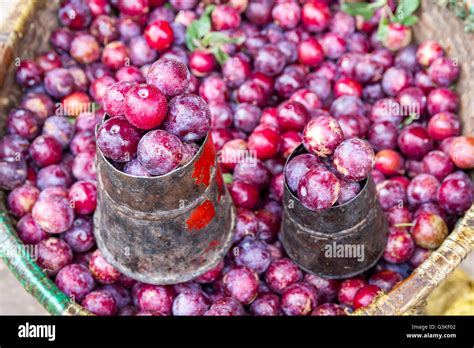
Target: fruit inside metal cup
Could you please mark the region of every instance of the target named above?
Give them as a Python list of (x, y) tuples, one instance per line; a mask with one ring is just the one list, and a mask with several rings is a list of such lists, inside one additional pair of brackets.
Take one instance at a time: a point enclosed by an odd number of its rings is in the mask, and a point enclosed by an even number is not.
[[(345, 278), (355, 276), (372, 267), (381, 257), (384, 251), (388, 234), (388, 226), (381, 207), (377, 199), (375, 185), (373, 180), (371, 175), (361, 183), (362, 188), (358, 195), (348, 202), (341, 205), (336, 205), (323, 211), (312, 211), (303, 206), (299, 199), (290, 191), (285, 178), (283, 203), (284, 211), (280, 239), (289, 257), (303, 269), (310, 273), (328, 278)], [(307, 152), (301, 144), (288, 158), (286, 165), (296, 156)]]
[(98, 205), (94, 216), (95, 228), (94, 232), (98, 246), (106, 260), (124, 274), (139, 281), (152, 284), (173, 284), (188, 281), (204, 273), (217, 265), (231, 247), (235, 220), (235, 212), (229, 195), (225, 187), (217, 161), (216, 151), (210, 133), (203, 140), (198, 152), (189, 163), (165, 175), (152, 177), (140, 177), (127, 174), (114, 167), (97, 148), (97, 177)]

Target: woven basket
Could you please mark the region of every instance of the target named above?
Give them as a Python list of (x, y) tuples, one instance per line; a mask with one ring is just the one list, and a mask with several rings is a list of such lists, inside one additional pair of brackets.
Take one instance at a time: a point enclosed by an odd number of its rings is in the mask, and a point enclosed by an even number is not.
[[(21, 95), (21, 91), (14, 81), (16, 58), (33, 58), (35, 53), (47, 49), (49, 34), (58, 24), (56, 16), (58, 3), (54, 1), (38, 0), (17, 0), (15, 8), (5, 21), (0, 24), (0, 134), (3, 132), (5, 117), (9, 108), (17, 105)], [(462, 261), (474, 245), (474, 205), (458, 223), (454, 230), (436, 251), (404, 281), (388, 294), (380, 296), (368, 307), (354, 313), (360, 315), (395, 315), (420, 313), (426, 298)], [(464, 134), (473, 134), (474, 126), (474, 98), (469, 98), (469, 94), (474, 88), (474, 35), (464, 33), (462, 23), (450, 12), (434, 5), (431, 0), (423, 0), (420, 14), (420, 20), (414, 30), (417, 41), (433, 38), (440, 41), (450, 57), (457, 58), (462, 68), (461, 79), (457, 87), (461, 95), (461, 114), (464, 125)], [(0, 191), (0, 252), (4, 261), (26, 290), (33, 296), (53, 315), (89, 315), (90, 313), (63, 294), (26, 253), (16, 253), (7, 251), (17, 250), (22, 244), (15, 232), (14, 225), (5, 208), (5, 193)]]

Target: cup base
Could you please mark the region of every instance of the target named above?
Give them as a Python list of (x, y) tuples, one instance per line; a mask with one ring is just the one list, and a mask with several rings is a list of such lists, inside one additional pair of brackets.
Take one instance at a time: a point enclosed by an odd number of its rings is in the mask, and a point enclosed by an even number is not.
[(100, 200), (94, 216), (94, 232), (97, 244), (105, 259), (123, 274), (140, 282), (157, 285), (177, 284), (191, 280), (214, 268), (224, 257), (232, 246), (235, 223), (235, 209), (231, 201), (230, 196), (226, 191), (215, 208), (216, 216), (207, 228), (221, 232), (212, 234), (206, 233), (206, 229), (190, 232), (187, 228), (180, 229), (174, 219), (162, 221), (158, 220), (135, 221), (134, 226), (127, 226), (127, 224), (121, 224), (120, 220), (127, 221), (127, 216), (121, 216), (116, 210), (111, 216), (110, 212), (113, 207), (108, 207), (106, 203)]

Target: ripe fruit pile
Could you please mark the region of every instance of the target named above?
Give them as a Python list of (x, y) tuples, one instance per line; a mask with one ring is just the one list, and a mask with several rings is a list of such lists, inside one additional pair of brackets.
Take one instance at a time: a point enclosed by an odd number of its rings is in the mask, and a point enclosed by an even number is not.
[[(132, 0), (63, 0), (58, 13), (61, 26), (50, 35), (51, 50), (39, 54), (35, 59), (22, 59), (15, 73), (18, 84), (25, 90), (20, 104), (7, 115), (6, 134), (0, 141), (0, 186), (9, 192), (7, 202), (10, 213), (18, 219), (16, 229), (23, 243), (38, 245), (38, 263), (63, 292), (97, 315), (341, 315), (369, 304), (379, 291), (387, 292), (407, 276), (437, 248), (473, 200), (473, 183), (464, 171), (474, 168), (474, 138), (461, 135), (458, 94), (451, 88), (460, 70), (435, 41), (408, 46), (410, 29), (399, 23), (387, 26), (385, 40), (379, 41), (376, 28), (383, 9), (379, 8), (371, 20), (343, 12), (336, 1), (232, 0), (214, 7), (195, 0)], [(101, 127), (100, 146), (112, 161), (125, 164), (124, 171), (138, 176), (159, 175), (174, 168), (178, 159), (167, 161), (153, 157), (154, 148), (165, 145), (165, 136), (191, 156), (207, 125), (188, 112), (191, 107), (205, 114), (207, 109), (194, 93), (209, 105), (212, 137), (220, 153), (220, 164), (238, 212), (233, 248), (216, 268), (189, 282), (172, 286), (158, 286), (132, 281), (108, 264), (95, 245), (92, 217), (96, 206), (95, 128), (105, 111), (91, 109), (96, 102), (112, 117)], [(346, 152), (358, 146), (367, 155), (366, 139), (376, 153), (372, 175), (391, 230), (383, 259), (372, 269), (353, 279), (330, 280), (305, 273), (286, 256), (278, 237), (281, 218), (285, 160), (300, 143), (306, 126), (305, 146), (323, 160), (311, 155), (298, 156), (298, 172), (288, 167), (286, 180), (292, 190), (297, 191), (299, 170), (323, 163), (340, 183), (339, 204), (358, 194), (358, 180), (368, 174), (345, 163)], [(310, 131), (324, 121), (329, 125), (336, 120), (342, 130), (332, 138), (320, 138)], [(341, 155), (332, 154), (333, 163), (323, 158), (340, 148)], [(178, 61), (190, 68), (189, 85), (186, 71)], [(321, 178), (309, 176), (309, 185)], [(395, 14), (394, 0), (387, 4)], [(193, 129), (181, 134), (183, 125)], [(135, 160), (133, 147), (137, 147), (138, 156)]]
[[(289, 162), (285, 172), (287, 184), (292, 191), (297, 194), (299, 199), (306, 208), (316, 211), (322, 211), (332, 206), (336, 203), (343, 204), (353, 199), (362, 190), (359, 182), (367, 177), (374, 167), (375, 161), (374, 151), (368, 142), (358, 138), (349, 138), (344, 140), (344, 134), (337, 120), (330, 116), (317, 116), (309, 121), (303, 130), (302, 141), (304, 146), (310, 153), (296, 156)], [(326, 160), (326, 166), (321, 160)]]
[[(112, 84), (105, 92), (102, 98), (102, 105), (105, 111), (111, 118), (104, 123), (98, 130), (97, 141), (100, 151), (118, 168), (131, 175), (142, 176), (163, 175), (175, 169), (188, 163), (198, 151), (199, 147), (195, 142), (205, 137), (211, 126), (211, 116), (209, 108), (202, 98), (194, 94), (188, 94), (190, 79), (190, 73), (185, 64), (173, 59), (162, 58), (153, 63), (149, 69), (147, 76), (148, 84), (123, 81)], [(148, 131), (143, 136), (142, 131)]]

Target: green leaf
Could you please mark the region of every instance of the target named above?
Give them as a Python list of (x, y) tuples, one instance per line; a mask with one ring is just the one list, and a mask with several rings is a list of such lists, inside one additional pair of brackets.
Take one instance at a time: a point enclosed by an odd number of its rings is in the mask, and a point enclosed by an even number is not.
[(220, 32), (208, 32), (204, 37), (201, 42), (203, 46), (207, 47), (208, 46), (218, 46), (223, 44), (232, 43), (241, 43), (243, 39), (244, 40), (246, 40), (242, 37), (234, 38), (230, 37), (224, 33)]
[(355, 16), (359, 15), (363, 17), (364, 17), (364, 19), (368, 20), (374, 15), (375, 9), (374, 9), (368, 6), (371, 4), (365, 3), (343, 3), (341, 7), (341, 10), (353, 16)]
[(401, 23), (402, 24), (406, 26), (411, 26), (415, 24), (418, 20), (418, 17), (413, 15), (411, 16), (405, 17)]
[(395, 13), (395, 21), (402, 23), (403, 23), (404, 19), (412, 15), (418, 8), (420, 4), (420, 0), (400, 0)]
[(223, 175), (223, 179), (225, 184), (231, 184), (233, 182), (233, 178), (232, 174), (228, 173), (224, 173)]
[(387, 0), (378, 0), (371, 3), (343, 3), (341, 6), (342, 11), (343, 11), (354, 16), (360, 15), (361, 16), (368, 20), (374, 15), (375, 10), (386, 5)]
[(211, 21), (209, 17), (202, 17), (197, 23), (197, 29), (198, 37), (201, 38), (205, 36), (206, 34), (210, 32), (211, 28)]
[(213, 46), (228, 43), (230, 38), (225, 34), (221, 32), (209, 32), (204, 36), (202, 40), (202, 44), (207, 47), (208, 46), (212, 44)]
[(186, 45), (189, 50), (192, 51), (197, 47), (196, 43), (200, 41), (211, 29), (211, 22), (209, 18), (201, 18), (192, 22), (189, 26), (186, 32)]
[(219, 64), (223, 64), (229, 57), (220, 47), (225, 44), (230, 43), (240, 43), (244, 41), (245, 37), (238, 37), (236, 38), (230, 37), (224, 33), (220, 32), (211, 32), (211, 21), (210, 16), (216, 5), (211, 5), (206, 7), (203, 13), (199, 19), (192, 22), (189, 26), (186, 32), (186, 45), (189, 50), (192, 51), (197, 48), (206, 49), (214, 55)]
[(216, 6), (211, 5), (205, 8), (203, 13), (199, 19), (193, 21), (188, 27), (186, 32), (186, 36), (185, 40), (187, 48), (192, 51), (197, 47), (196, 43), (200, 41), (204, 36), (210, 32), (211, 28), (211, 22), (210, 15)]
[(219, 64), (221, 65), (229, 58), (228, 54), (223, 51), (220, 47), (211, 47), (211, 51)]
[(389, 22), (387, 18), (383, 17), (380, 21), (379, 24), (377, 31), (377, 36), (379, 40), (383, 43), (385, 40), (387, 36), (388, 32), (388, 26)]
[(201, 17), (201, 18), (204, 17), (209, 17), (215, 8), (217, 6), (213, 5), (210, 5), (206, 7)]
[(420, 5), (420, 0), (400, 0), (400, 4), (401, 2), (405, 11), (405, 15), (406, 17), (411, 15), (414, 14), (419, 7)]
[(195, 43), (194, 45), (195, 40), (198, 40), (198, 28), (197, 30), (198, 24), (198, 20), (194, 20), (188, 27), (186, 33), (185, 40), (186, 46), (188, 50), (193, 51), (196, 47)]
[(377, 9), (382, 7), (386, 5), (387, 4), (387, 0), (378, 0), (368, 4), (368, 7), (373, 9)]

